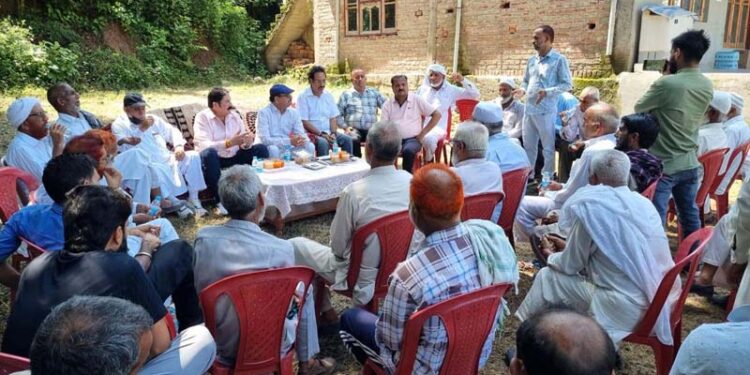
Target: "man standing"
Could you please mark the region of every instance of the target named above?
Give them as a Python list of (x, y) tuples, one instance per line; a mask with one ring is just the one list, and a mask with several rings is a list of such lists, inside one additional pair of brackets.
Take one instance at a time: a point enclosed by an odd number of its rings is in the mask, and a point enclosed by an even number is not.
[(292, 94), (294, 90), (282, 84), (274, 84), (270, 90), (270, 103), (258, 112), (257, 123), (257, 137), (254, 143), (265, 145), (268, 149), (268, 153), (271, 158), (279, 158), (286, 147), (291, 147), (295, 150), (304, 150), (312, 156), (316, 150), (305, 133), (299, 113), (295, 108), (291, 108), (292, 100)]
[[(218, 190), (218, 185), (221, 169), (240, 164), (251, 164), (254, 157), (265, 158), (269, 156), (268, 149), (262, 144), (253, 144), (255, 135), (247, 130), (239, 114), (234, 109), (228, 89), (217, 87), (210, 90), (208, 97), (208, 107), (197, 114), (194, 121), (194, 143), (196, 150), (200, 153), (204, 170), (204, 176), (207, 187), (215, 199), (219, 200)], [(219, 201), (218, 208), (220, 214), (226, 215), (226, 211)]]
[[(396, 75), (391, 78), (392, 89), (394, 94), (394, 98), (386, 102), (382, 109), (382, 121), (394, 121), (398, 126), (402, 141), (403, 169), (411, 173), (416, 155), (425, 144), (425, 137), (436, 125), (441, 117), (440, 111), (421, 97), (409, 91), (407, 77), (403, 75)], [(429, 118), (424, 126), (423, 118)]]
[(502, 129), (506, 129), (504, 112), (500, 105), (492, 102), (481, 102), (475, 107), (472, 117), (473, 121), (478, 122), (487, 127), (489, 134), (489, 140), (486, 155), (486, 159), (495, 163), (499, 166), (502, 173), (531, 166), (530, 165), (524, 149)]
[(366, 142), (369, 129), (377, 120), (377, 112), (388, 99), (376, 89), (366, 86), (366, 76), (364, 70), (360, 69), (356, 69), (351, 72), (352, 87), (343, 92), (339, 98), (338, 105), (340, 113), (339, 124), (345, 126), (353, 139), (353, 152), (355, 156), (361, 157), (361, 143)]
[(692, 30), (683, 33), (672, 40), (671, 54), (668, 63), (668, 74), (658, 78), (635, 105), (635, 113), (647, 112), (656, 116), (661, 128), (659, 137), (649, 151), (661, 159), (664, 165), (664, 174), (660, 180), (653, 201), (664, 223), (666, 223), (667, 204), (671, 195), (674, 199), (683, 234), (687, 236), (699, 228), (701, 224), (695, 199), (700, 182), (699, 175), (700, 165), (697, 158), (698, 141), (698, 131), (713, 94), (712, 82), (697, 69), (704, 54), (708, 50), (710, 42), (702, 30)]
[(648, 149), (656, 140), (658, 136), (660, 128), (655, 116), (648, 114), (633, 114), (622, 117), (621, 124), (616, 133), (617, 143), (615, 149), (626, 153), (631, 163), (629, 187), (634, 191), (642, 192), (659, 179), (662, 174), (663, 168), (661, 160), (649, 152)]
[(557, 103), (559, 95), (572, 89), (572, 79), (567, 59), (552, 47), (554, 40), (554, 29), (550, 26), (544, 25), (535, 29), (532, 43), (537, 54), (529, 58), (521, 87), (513, 91), (516, 97), (527, 95), (523, 128), (523, 143), (530, 163), (534, 164), (537, 158), (538, 144), (541, 139), (544, 159), (544, 166), (543, 171), (553, 173), (554, 167), (555, 119), (557, 115)]
[(522, 129), (524, 114), (524, 104), (515, 98), (512, 93), (516, 88), (516, 84), (513, 78), (509, 77), (505, 77), (501, 79), (498, 90), (499, 96), (493, 101), (502, 108), (503, 120), (503, 126), (502, 130), (510, 138), (516, 140), (520, 145), (522, 136)]
[[(428, 67), (422, 84), (418, 90), (417, 95), (423, 98), (440, 112), (441, 118), (436, 127), (433, 128), (422, 143), (426, 150), (426, 161), (432, 160), (437, 144), (438, 140), (445, 138), (447, 134), (447, 125), (451, 121), (452, 111), (456, 101), (460, 99), (479, 99), (480, 94), (475, 84), (469, 80), (464, 78), (460, 73), (454, 72), (451, 76), (451, 80), (456, 83), (460, 83), (463, 87), (458, 87), (446, 81), (446, 76), (447, 72), (445, 67), (439, 64), (433, 64)], [(428, 126), (430, 119), (424, 118), (424, 124)]]
[(328, 155), (329, 148), (333, 143), (337, 143), (345, 151), (352, 153), (353, 143), (352, 138), (348, 135), (338, 131), (337, 121), (340, 114), (332, 95), (325, 90), (326, 80), (326, 73), (324, 68), (320, 66), (313, 66), (308, 73), (309, 87), (302, 91), (298, 98), (298, 110), (305, 130), (316, 137), (315, 146), (317, 156), (324, 156)]

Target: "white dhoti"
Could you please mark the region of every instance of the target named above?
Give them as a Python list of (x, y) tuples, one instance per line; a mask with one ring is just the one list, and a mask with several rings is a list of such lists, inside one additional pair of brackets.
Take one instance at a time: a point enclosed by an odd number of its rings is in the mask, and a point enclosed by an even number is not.
[(187, 190), (191, 192), (198, 192), (207, 188), (203, 174), (200, 154), (196, 151), (186, 151), (185, 156), (178, 164), (181, 178), (182, 178), (183, 185), (187, 185)]
[[(159, 241), (163, 244), (179, 239), (179, 235), (169, 220), (164, 218), (160, 218), (147, 222), (146, 224), (155, 226), (160, 228)], [(140, 237), (132, 235), (127, 235), (128, 254), (133, 257), (140, 251), (142, 240)]]
[(547, 197), (533, 196), (524, 196), (520, 203), (516, 217), (516, 222), (520, 231), (524, 236), (518, 238), (528, 240), (529, 236), (534, 233), (534, 229), (537, 225), (536, 220), (542, 218), (547, 215), (550, 211), (562, 208), (552, 199)]
[(422, 144), (425, 149), (426, 153), (426, 161), (432, 161), (436, 150), (438, 141), (446, 137), (446, 130), (436, 125), (424, 138)]
[(725, 288), (732, 287), (727, 283), (726, 274), (731, 264), (731, 254), (730, 254), (732, 242), (736, 232), (737, 209), (732, 209), (729, 213), (720, 219), (714, 228), (714, 231), (706, 244), (702, 260), (705, 263), (717, 267), (717, 271), (714, 276), (712, 285)]
[(156, 185), (149, 167), (150, 159), (149, 155), (142, 150), (137, 148), (133, 148), (118, 154), (114, 160), (114, 167), (122, 174), (123, 180), (122, 185), (131, 192), (134, 202), (145, 204), (150, 204), (151, 200), (151, 189)]

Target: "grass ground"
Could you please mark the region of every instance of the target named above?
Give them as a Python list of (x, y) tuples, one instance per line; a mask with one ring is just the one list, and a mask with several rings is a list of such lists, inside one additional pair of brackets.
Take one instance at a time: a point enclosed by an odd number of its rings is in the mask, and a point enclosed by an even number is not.
[[(176, 89), (146, 90), (144, 94), (152, 109), (190, 103), (204, 103), (209, 88), (203, 87), (192, 89)], [(717, 307), (710, 304), (703, 298), (689, 295), (683, 314), (683, 337), (700, 324), (723, 321), (723, 312)], [(104, 120), (111, 120), (121, 113), (123, 92), (102, 92), (83, 93), (81, 98), (82, 108), (94, 113)], [(283, 237), (288, 238), (304, 236), (322, 243), (328, 243), (330, 223), (333, 217), (332, 213), (290, 223), (286, 226)], [(341, 343), (335, 329), (327, 329), (320, 332), (322, 355), (334, 357), (338, 363), (336, 372), (340, 374), (357, 374), (360, 367), (351, 357)], [(224, 86), (229, 88), (234, 103), (237, 107), (245, 109), (258, 109), (267, 104), (269, 83), (255, 84), (229, 83)], [(514, 318), (508, 318), (503, 331), (495, 341), (493, 353), (481, 374), (508, 374), (507, 368), (502, 362), (502, 354), (509, 348), (515, 345), (515, 332), (520, 322)], [(618, 374), (654, 374), (654, 356), (647, 347), (624, 344), (621, 351), (624, 361), (624, 367)], [(5, 111), (14, 97), (30, 95), (43, 99), (45, 94), (42, 90), (31, 89), (14, 96), (0, 96), (0, 156), (4, 153), (16, 130), (8, 126), (5, 117)], [(183, 220), (173, 219), (174, 224), (184, 239), (192, 241), (198, 228), (208, 225), (218, 225), (226, 220), (215, 216), (198, 219), (189, 219)], [(511, 311), (516, 311), (531, 284), (534, 273), (527, 271), (522, 273), (519, 285), (519, 293), (508, 298)], [(7, 288), (0, 288), (0, 332), (4, 332), (4, 325), (9, 309)], [(534, 257), (529, 247), (525, 244), (518, 244), (516, 249), (519, 260), (530, 262)], [(334, 305), (339, 313), (349, 305), (347, 299), (334, 295)], [(670, 227), (670, 232), (673, 248), (676, 248), (675, 229)], [(48, 113), (55, 113), (46, 100), (42, 100)], [(334, 87), (330, 89), (336, 97), (343, 88)], [(731, 201), (735, 199), (738, 188), (736, 184), (732, 190)], [(287, 82), (295, 89), (301, 89), (302, 85)]]

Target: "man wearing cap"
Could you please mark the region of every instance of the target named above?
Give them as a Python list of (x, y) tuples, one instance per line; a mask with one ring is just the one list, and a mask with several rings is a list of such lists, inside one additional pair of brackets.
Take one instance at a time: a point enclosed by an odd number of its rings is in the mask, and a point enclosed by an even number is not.
[(333, 143), (337, 143), (345, 152), (353, 153), (353, 142), (352, 137), (346, 134), (343, 130), (339, 131), (337, 121), (340, 115), (339, 110), (330, 92), (325, 90), (326, 80), (326, 73), (324, 68), (320, 66), (313, 66), (308, 73), (309, 86), (299, 94), (297, 106), (304, 127), (307, 132), (315, 136), (315, 148), (318, 156), (328, 155), (329, 149)]
[(485, 159), (496, 163), (500, 168), (501, 172), (504, 173), (521, 168), (526, 168), (530, 166), (529, 162), (524, 149), (506, 132), (504, 111), (497, 102), (480, 102), (474, 109), (472, 116), (472, 120), (482, 124), (488, 129), (489, 135), (489, 139)]
[(291, 94), (294, 90), (282, 84), (274, 84), (270, 90), (270, 103), (258, 112), (256, 144), (261, 143), (267, 147), (270, 157), (278, 158), (285, 147), (290, 146), (295, 150), (304, 150), (312, 156), (315, 152), (315, 148), (306, 135), (299, 113), (295, 108), (291, 108), (292, 98)]
[[(477, 86), (469, 80), (464, 78), (460, 73), (454, 72), (451, 76), (451, 80), (455, 83), (460, 83), (463, 87), (458, 87), (446, 81), (447, 70), (443, 65), (437, 64), (433, 64), (428, 67), (422, 84), (417, 91), (417, 95), (423, 98), (440, 112), (441, 118), (437, 125), (427, 135), (422, 143), (426, 150), (426, 161), (432, 160), (439, 139), (447, 137), (447, 124), (451, 121), (452, 109), (458, 99), (473, 99), (478, 100), (480, 96)], [(431, 120), (425, 117), (424, 124), (427, 125)]]
[(738, 147), (750, 141), (750, 129), (744, 119), (742, 112), (744, 104), (743, 97), (735, 93), (730, 93), (731, 97), (731, 108), (727, 116), (727, 120), (724, 122), (723, 127), (727, 137), (729, 150), (724, 163), (720, 172), (723, 172), (728, 169), (724, 179), (717, 188), (715, 194), (719, 195), (723, 194), (732, 182), (731, 180), (738, 168), (742, 167), (742, 160), (735, 161), (732, 165), (728, 165), (729, 155)]
[(513, 78), (509, 77), (503, 77), (500, 82), (498, 91), (499, 95), (494, 102), (502, 107), (503, 121), (503, 130), (511, 139), (515, 139), (520, 143), (522, 136), (522, 128), (524, 113), (524, 104), (518, 100), (515, 99), (512, 93), (516, 88), (516, 84)]
[(713, 97), (706, 112), (706, 119), (708, 122), (704, 124), (699, 128), (698, 137), (698, 151), (697, 153), (699, 157), (708, 152), (717, 149), (729, 147), (726, 134), (723, 128), (723, 122), (731, 107), (731, 97), (727, 92), (719, 91), (714, 91)]
[(221, 204), (218, 192), (218, 186), (221, 170), (239, 164), (252, 164), (253, 157), (265, 158), (269, 156), (267, 147), (262, 144), (252, 144), (255, 140), (255, 134), (249, 132), (232, 104), (228, 89), (220, 87), (214, 87), (209, 92), (207, 98), (208, 108), (196, 114), (193, 127), (195, 148), (200, 154), (204, 170), (204, 177), (208, 189), (219, 203), (217, 207), (220, 214), (227, 216), (227, 212)]
[[(197, 216), (204, 216), (207, 212), (202, 206), (198, 195), (200, 191), (207, 187), (203, 177), (200, 155), (195, 151), (185, 151), (184, 147), (186, 142), (179, 130), (158, 116), (145, 114), (146, 103), (141, 93), (128, 93), (124, 98), (123, 108), (125, 113), (119, 116), (112, 124), (112, 131), (116, 138), (120, 151), (126, 151), (132, 148), (141, 148), (150, 156), (151, 160), (156, 166), (155, 170), (159, 173), (160, 188), (164, 198), (176, 197), (185, 193), (189, 193), (189, 204)], [(173, 151), (169, 151), (168, 144), (173, 147)]]
[(388, 99), (376, 89), (366, 86), (366, 75), (363, 69), (356, 69), (351, 72), (352, 87), (343, 92), (339, 98), (338, 105), (340, 116), (338, 120), (339, 125), (347, 127), (350, 133), (353, 137), (353, 151), (355, 156), (361, 157), (361, 143), (366, 142), (368, 132), (373, 123), (377, 122), (377, 112)]
[(523, 143), (530, 163), (536, 163), (538, 151), (538, 143), (541, 139), (544, 159), (544, 171), (552, 174), (554, 166), (555, 120), (558, 113), (557, 108), (557, 103), (559, 95), (572, 89), (572, 80), (568, 62), (566, 58), (553, 48), (554, 36), (554, 29), (548, 25), (542, 25), (534, 30), (533, 46), (537, 53), (529, 58), (525, 71), (523, 81), (519, 88), (513, 92), (518, 97), (527, 95), (523, 128)]

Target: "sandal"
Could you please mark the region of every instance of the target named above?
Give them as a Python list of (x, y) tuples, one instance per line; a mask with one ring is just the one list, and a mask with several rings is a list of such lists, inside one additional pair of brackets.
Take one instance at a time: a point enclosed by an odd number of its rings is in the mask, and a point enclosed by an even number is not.
[(325, 357), (323, 358), (314, 358), (311, 365), (304, 364), (300, 364), (298, 372), (298, 375), (314, 375), (327, 374), (334, 370), (336, 362), (333, 358), (329, 357)]

